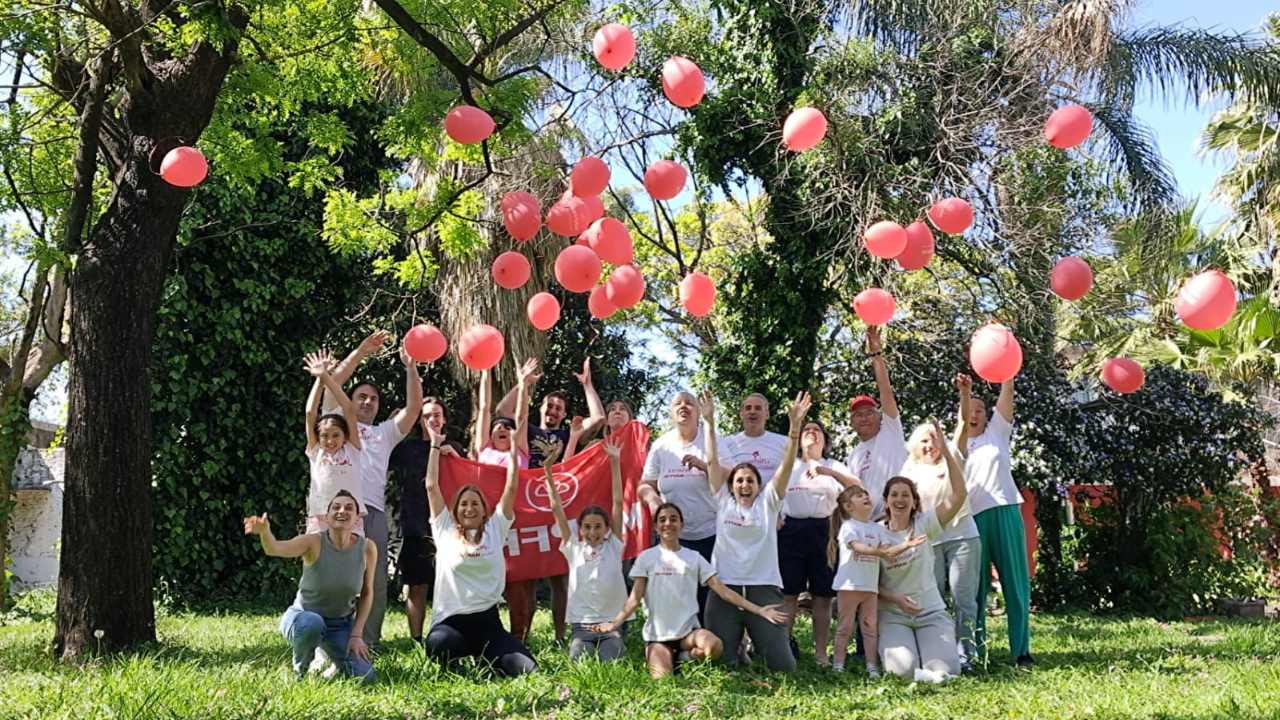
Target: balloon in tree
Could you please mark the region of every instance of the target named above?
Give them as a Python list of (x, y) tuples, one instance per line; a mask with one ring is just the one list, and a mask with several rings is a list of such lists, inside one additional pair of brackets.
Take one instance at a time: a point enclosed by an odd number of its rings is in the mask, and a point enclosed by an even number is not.
[(208, 170), (207, 160), (199, 150), (193, 147), (181, 146), (169, 151), (161, 162), (160, 175), (166, 182), (179, 187), (192, 187), (200, 183), (206, 178)]
[(932, 206), (928, 213), (931, 220), (936, 227), (943, 232), (951, 234), (960, 234), (972, 226), (974, 218), (973, 210), (969, 203), (961, 198), (950, 197), (939, 201)]
[(504, 226), (510, 235), (518, 241), (526, 241), (534, 238), (542, 225), (542, 216), (540, 204), (536, 197), (529, 193), (520, 191), (513, 191), (503, 196), (501, 203)]
[(527, 282), (531, 274), (531, 268), (529, 260), (521, 253), (513, 251), (501, 253), (495, 260), (492, 267), (492, 274), (495, 282), (503, 288), (514, 289), (521, 287)]
[(611, 172), (607, 164), (598, 157), (585, 157), (575, 164), (570, 173), (570, 190), (577, 197), (599, 196), (607, 187), (611, 177)]
[(807, 107), (794, 110), (784, 122), (783, 131), (784, 144), (792, 151), (802, 151), (810, 149), (823, 140), (828, 128), (828, 123), (823, 113), (816, 108)]
[(443, 356), (448, 348), (448, 340), (439, 329), (429, 324), (419, 324), (409, 330), (404, 339), (404, 347), (411, 358), (418, 362), (433, 362)]
[(907, 237), (906, 230), (900, 225), (891, 221), (880, 221), (870, 226), (864, 233), (863, 239), (867, 249), (871, 254), (883, 259), (893, 259), (905, 250), (907, 243)]
[(896, 302), (890, 293), (880, 288), (869, 288), (862, 291), (855, 297), (853, 305), (855, 312), (861, 320), (869, 325), (883, 325), (891, 319), (896, 309)]
[(492, 326), (485, 324), (478, 324), (468, 329), (458, 342), (458, 352), (463, 363), (468, 367), (474, 370), (480, 371), (492, 368), (501, 360), (505, 349), (505, 343), (501, 332)]
[(596, 33), (592, 42), (593, 55), (600, 64), (606, 68), (613, 70), (620, 70), (631, 62), (636, 53), (636, 43), (633, 33), (627, 26), (615, 23), (603, 25)]
[(1230, 319), (1236, 308), (1237, 301), (1234, 283), (1219, 270), (1210, 270), (1198, 274), (1188, 279), (1179, 290), (1175, 300), (1175, 311), (1187, 326), (1195, 330), (1206, 331), (1220, 328)]
[(593, 317), (600, 319), (604, 319), (613, 315), (618, 309), (617, 305), (608, 298), (607, 285), (601, 285), (594, 288), (590, 293), (588, 299), (588, 308)]
[(1062, 107), (1052, 113), (1046, 123), (1044, 132), (1047, 142), (1054, 147), (1064, 149), (1075, 147), (1083, 143), (1088, 137), (1092, 130), (1093, 118), (1088, 110), (1078, 105), (1071, 104)]
[(614, 270), (605, 286), (608, 299), (622, 309), (628, 309), (635, 306), (643, 299), (645, 284), (642, 274), (633, 265), (622, 265)]
[(605, 208), (602, 200), (596, 196), (584, 196), (579, 198), (587, 206), (587, 211), (584, 220), (588, 225), (604, 216)]
[(585, 234), (592, 248), (602, 260), (618, 266), (630, 264), (634, 261), (634, 242), (625, 224), (614, 218), (602, 218), (592, 224), (588, 229)]
[(570, 195), (560, 199), (548, 210), (546, 218), (546, 226), (554, 233), (565, 236), (577, 236), (585, 230), (589, 223), (586, 219), (590, 212), (590, 208), (586, 202), (580, 198)]
[(687, 108), (694, 106), (701, 100), (705, 92), (705, 81), (701, 69), (689, 59), (674, 55), (664, 63), (662, 70), (662, 88), (667, 98), (678, 107)]
[(554, 270), (557, 281), (569, 292), (588, 292), (597, 284), (602, 272), (602, 266), (599, 258), (591, 248), (577, 244), (571, 245), (560, 251), (555, 262)]
[(969, 353), (970, 361), (974, 370), (982, 379), (992, 383), (1001, 383), (1014, 377), (1020, 371), (1023, 359), (1022, 349), (1017, 339), (1007, 327), (996, 323), (991, 323), (978, 330), (972, 338)]
[(542, 292), (531, 296), (527, 304), (527, 314), (530, 321), (537, 329), (545, 331), (551, 328), (559, 320), (561, 309), (559, 301), (550, 293)]
[(683, 306), (694, 316), (703, 317), (710, 313), (716, 298), (716, 288), (711, 278), (705, 274), (695, 272), (685, 277), (681, 282), (679, 288), (680, 299)]
[(1101, 374), (1104, 383), (1113, 390), (1119, 393), (1126, 394), (1134, 392), (1141, 388), (1145, 380), (1145, 374), (1141, 365), (1130, 358), (1110, 358), (1103, 363)]
[(495, 128), (495, 124), (491, 116), (485, 111), (471, 105), (463, 105), (453, 108), (445, 117), (445, 129), (450, 138), (459, 143), (468, 145), (482, 142), (492, 134)]
[(1093, 274), (1089, 265), (1082, 259), (1075, 257), (1065, 257), (1057, 262), (1050, 273), (1050, 285), (1053, 292), (1062, 298), (1071, 301), (1078, 300), (1088, 293), (1091, 288), (1093, 280)]
[(924, 222), (917, 221), (908, 225), (905, 229), (907, 237), (907, 244), (904, 250), (895, 258), (902, 268), (909, 271), (919, 270), (926, 266), (933, 256), (935, 249), (935, 241), (932, 232)]
[(677, 196), (683, 189), (687, 180), (687, 171), (682, 165), (670, 160), (661, 160), (652, 164), (646, 169), (643, 180), (645, 188), (649, 195), (656, 200), (669, 200)]

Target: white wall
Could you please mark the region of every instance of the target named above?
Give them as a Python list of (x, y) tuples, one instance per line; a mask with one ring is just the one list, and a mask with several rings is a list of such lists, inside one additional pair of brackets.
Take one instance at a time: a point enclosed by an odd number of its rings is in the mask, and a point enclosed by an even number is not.
[(55, 584), (58, 573), (59, 544), (61, 533), (64, 468), (64, 450), (60, 448), (51, 451), (28, 448), (21, 452), (15, 474), (17, 503), (13, 516), (9, 541), (10, 570), (18, 577), (15, 589), (21, 590), (33, 587)]

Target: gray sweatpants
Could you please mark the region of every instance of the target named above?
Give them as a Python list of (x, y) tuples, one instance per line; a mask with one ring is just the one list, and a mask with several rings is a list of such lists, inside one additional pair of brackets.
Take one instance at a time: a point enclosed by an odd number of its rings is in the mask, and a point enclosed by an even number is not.
[(388, 527), (385, 512), (370, 507), (364, 521), (366, 536), (376, 544), (378, 551), (378, 558), (374, 578), (374, 594), (372, 607), (363, 630), (363, 636), (368, 647), (375, 651), (380, 650), (381, 631), (387, 604), (388, 566)]
[(589, 630), (590, 624), (572, 623), (570, 627), (570, 639), (569, 656), (572, 661), (594, 654), (602, 662), (615, 660), (625, 657), (626, 653), (625, 643), (621, 629), (608, 633), (597, 633)]
[(884, 669), (894, 674), (911, 679), (916, 669), (921, 668), (952, 675), (960, 675), (960, 664), (956, 645), (953, 620), (943, 608), (912, 617), (886, 608), (886, 604), (881, 604), (878, 615), (880, 649)]
[(973, 659), (978, 654), (974, 638), (978, 622), (978, 596), (980, 576), (981, 541), (978, 537), (948, 541), (934, 546), (935, 576), (939, 590), (949, 588), (959, 655), (962, 662)]
[[(790, 672), (796, 670), (796, 661), (790, 651), (788, 635), (785, 625), (776, 625), (759, 616), (737, 608), (713, 593), (709, 596), (706, 613), (706, 627), (722, 641), (725, 649), (724, 658), (735, 659), (745, 631), (749, 633), (756, 651), (762, 654), (769, 669)], [(775, 586), (759, 585), (727, 586), (760, 607), (783, 603), (782, 590)]]

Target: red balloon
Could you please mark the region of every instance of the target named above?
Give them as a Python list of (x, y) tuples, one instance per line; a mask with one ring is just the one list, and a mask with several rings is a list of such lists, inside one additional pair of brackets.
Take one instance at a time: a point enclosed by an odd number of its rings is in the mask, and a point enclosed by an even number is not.
[(1218, 270), (1210, 270), (1198, 274), (1185, 281), (1179, 290), (1175, 300), (1175, 311), (1187, 326), (1195, 330), (1207, 331), (1219, 328), (1229, 320), (1235, 311), (1237, 302), (1235, 286), (1227, 276)]
[(162, 161), (160, 172), (161, 178), (175, 186), (182, 187), (192, 187), (200, 183), (206, 178), (208, 170), (207, 160), (199, 150), (193, 147), (185, 146), (180, 146), (168, 152)]
[(600, 319), (604, 319), (613, 315), (618, 309), (617, 305), (608, 298), (607, 285), (601, 285), (594, 288), (589, 295), (588, 300), (588, 308), (594, 318)]
[(679, 290), (681, 303), (694, 316), (703, 317), (710, 313), (716, 298), (716, 288), (711, 278), (705, 274), (695, 272), (685, 277), (680, 283)]
[(570, 174), (570, 190), (577, 197), (599, 196), (607, 187), (611, 177), (611, 170), (604, 161), (596, 157), (585, 157), (575, 164)]
[(993, 323), (985, 326), (977, 331), (972, 338), (969, 354), (971, 364), (976, 374), (988, 382), (1001, 383), (1016, 376), (1021, 368), (1023, 357), (1020, 345), (1013, 333), (1003, 325)]
[(828, 128), (828, 123), (823, 113), (816, 108), (807, 107), (794, 110), (784, 122), (783, 131), (784, 144), (792, 151), (802, 151), (810, 149), (823, 140)]
[(531, 268), (529, 260), (521, 253), (513, 251), (501, 253), (495, 260), (492, 267), (492, 274), (496, 283), (502, 287), (509, 289), (515, 289), (524, 285), (528, 280), (531, 274)]
[(520, 191), (508, 192), (502, 197), (501, 203), (504, 225), (510, 235), (518, 241), (526, 241), (534, 238), (542, 225), (542, 216), (540, 204), (536, 197), (529, 193)]
[(579, 198), (587, 205), (587, 213), (584, 219), (589, 224), (598, 220), (604, 216), (605, 208), (602, 200), (596, 196), (587, 196)]
[(926, 266), (933, 256), (935, 249), (935, 243), (933, 235), (929, 228), (924, 222), (917, 221), (908, 225), (905, 229), (907, 236), (907, 244), (905, 249), (898, 255), (896, 259), (900, 266), (909, 271), (919, 270)]
[(577, 238), (574, 245), (587, 247), (590, 248), (591, 246), (590, 237), (589, 239), (590, 228)]
[(869, 325), (884, 325), (891, 319), (896, 309), (896, 302), (890, 293), (880, 288), (869, 288), (862, 291), (855, 297), (853, 305), (855, 312), (861, 320)]
[(419, 324), (409, 330), (404, 339), (404, 345), (406, 352), (417, 362), (432, 362), (443, 356), (448, 348), (448, 340), (439, 329), (429, 324)]
[(594, 36), (592, 43), (594, 56), (601, 65), (612, 70), (620, 70), (631, 62), (636, 53), (636, 42), (632, 31), (625, 25), (611, 23), (601, 27)]
[(1050, 285), (1053, 292), (1063, 299), (1074, 301), (1083, 297), (1091, 288), (1093, 280), (1093, 274), (1089, 265), (1082, 259), (1075, 257), (1064, 257), (1055, 264), (1050, 275)]
[(501, 359), (505, 350), (505, 343), (501, 332), (492, 326), (485, 324), (478, 324), (467, 330), (458, 342), (458, 352), (463, 363), (473, 370), (482, 371), (494, 367)]
[(1064, 149), (1075, 147), (1083, 143), (1091, 133), (1093, 122), (1093, 118), (1088, 110), (1078, 105), (1071, 104), (1063, 106), (1050, 115), (1046, 123), (1044, 132), (1047, 142), (1054, 147)]
[(556, 234), (570, 237), (580, 235), (587, 227), (589, 223), (586, 219), (590, 212), (590, 207), (580, 198), (570, 195), (558, 201), (548, 210), (546, 218), (546, 226)]
[(694, 106), (701, 100), (705, 92), (705, 81), (701, 69), (692, 61), (680, 56), (672, 56), (662, 66), (662, 85), (664, 93), (669, 100), (678, 107), (687, 108)]
[(905, 250), (907, 243), (907, 236), (906, 231), (902, 226), (890, 221), (880, 221), (870, 226), (865, 232), (863, 238), (867, 249), (871, 254), (884, 259), (891, 259), (896, 257)]
[(628, 229), (625, 224), (615, 218), (602, 218), (592, 224), (584, 234), (601, 260), (620, 266), (631, 264), (634, 260), (634, 244)]
[(597, 284), (602, 272), (602, 266), (596, 253), (588, 247), (574, 244), (560, 251), (555, 262), (554, 270), (557, 281), (569, 292), (588, 292)]
[(633, 307), (643, 299), (645, 284), (642, 274), (632, 265), (622, 265), (614, 270), (605, 286), (608, 299), (622, 309), (628, 309)]
[(677, 196), (684, 188), (688, 174), (685, 168), (676, 162), (669, 160), (661, 160), (652, 164), (646, 169), (643, 180), (646, 190), (650, 196), (656, 200), (669, 200)]
[(1145, 374), (1141, 365), (1130, 358), (1110, 358), (1103, 363), (1101, 374), (1104, 383), (1113, 390), (1119, 393), (1126, 394), (1134, 392), (1141, 388), (1145, 380)]
[(931, 207), (928, 214), (934, 225), (943, 232), (954, 234), (962, 233), (972, 225), (974, 218), (974, 213), (969, 203), (960, 198), (950, 197), (939, 201)]
[(545, 331), (553, 327), (560, 318), (561, 308), (560, 303), (551, 293), (542, 292), (531, 296), (527, 304), (527, 314), (530, 321), (537, 329)]
[(491, 116), (485, 111), (471, 105), (462, 105), (454, 108), (445, 116), (445, 129), (450, 138), (461, 144), (473, 144), (481, 142), (489, 137), (495, 129), (495, 124)]

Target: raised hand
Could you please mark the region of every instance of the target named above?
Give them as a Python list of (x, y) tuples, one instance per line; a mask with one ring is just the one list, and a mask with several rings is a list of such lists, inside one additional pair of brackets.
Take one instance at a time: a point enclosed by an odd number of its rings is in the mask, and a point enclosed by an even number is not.
[(584, 388), (592, 386), (592, 378), (590, 366), (590, 357), (587, 357), (583, 363), (583, 369), (581, 373), (572, 373)]
[(265, 513), (261, 516), (251, 516), (244, 519), (244, 526), (245, 534), (256, 535), (261, 535), (270, 530), (270, 523), (267, 514)]
[(930, 421), (935, 433), (935, 440), (943, 457), (948, 456), (950, 451), (946, 436), (939, 421), (935, 418), (931, 418)]
[(882, 352), (882, 347), (879, 326), (870, 326), (867, 332), (867, 344), (868, 352), (874, 354)]
[(542, 373), (537, 372), (539, 362), (537, 358), (528, 358), (518, 370), (518, 380), (528, 386), (532, 386), (543, 377)]
[(304, 367), (309, 374), (314, 377), (320, 377), (329, 375), (333, 366), (332, 357), (328, 349), (322, 349), (316, 352), (307, 354), (304, 359)]
[(759, 615), (770, 622), (775, 625), (782, 625), (787, 621), (788, 615), (780, 610), (783, 605), (777, 604), (761, 607)]
[(971, 393), (973, 382), (972, 377), (966, 374), (958, 373), (956, 376), (956, 384), (959, 391), (962, 395), (967, 395)]
[(623, 442), (622, 437), (617, 434), (613, 434), (603, 442), (603, 450), (608, 457), (615, 459), (620, 459)]
[[(428, 437), (428, 439), (433, 446), (442, 446), (443, 442), (446, 438), (444, 434), (437, 431), (428, 425), (424, 427)], [(443, 452), (443, 447), (441, 447), (441, 451)]]
[(804, 420), (812, 406), (812, 401), (808, 392), (803, 391), (798, 393), (795, 399), (788, 407), (788, 414), (792, 429), (799, 430), (803, 425)]
[(583, 417), (579, 415), (575, 415), (569, 425), (569, 433), (571, 438), (580, 437), (585, 430)]
[(702, 418), (708, 422), (714, 422), (715, 416), (715, 405), (713, 396), (710, 390), (704, 390), (698, 398), (699, 402), (699, 412)]
[(403, 344), (401, 344), (399, 351), (399, 359), (406, 368), (411, 368), (415, 366), (416, 361), (411, 357)]
[(360, 352), (366, 355), (373, 353), (379, 350), (389, 337), (389, 333), (384, 330), (379, 330), (366, 337), (361, 343), (359, 347)]

